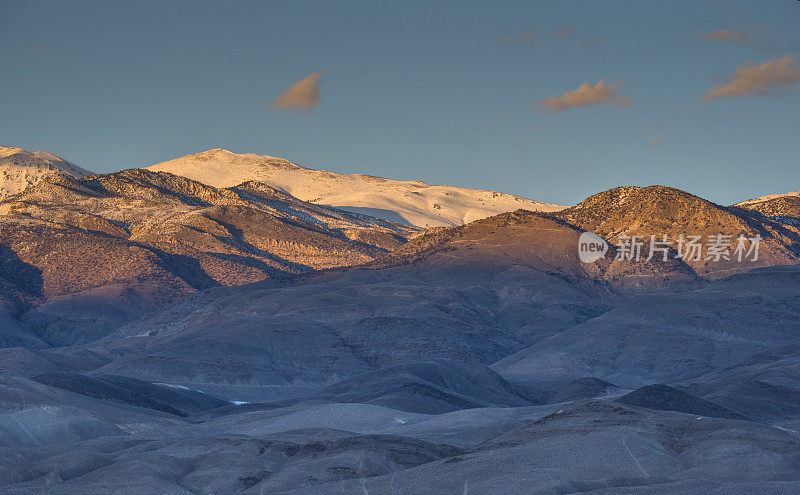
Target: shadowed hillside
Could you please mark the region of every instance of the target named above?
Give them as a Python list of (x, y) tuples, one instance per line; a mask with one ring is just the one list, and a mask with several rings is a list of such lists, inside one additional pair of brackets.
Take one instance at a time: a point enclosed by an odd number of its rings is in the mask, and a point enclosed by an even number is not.
[(24, 319), (53, 344), (72, 343), (71, 328), (82, 333), (77, 342), (101, 336), (109, 327), (208, 287), (243, 284), (270, 277), (307, 272), (323, 268), (364, 263), (401, 244), (415, 230), (391, 223), (305, 203), (260, 184), (248, 183), (232, 189), (217, 189), (177, 176), (138, 169), (78, 179), (62, 175), (45, 180), (0, 204), (0, 241), (19, 262), (40, 273), (36, 282), (14, 276), (15, 289), (42, 304)]

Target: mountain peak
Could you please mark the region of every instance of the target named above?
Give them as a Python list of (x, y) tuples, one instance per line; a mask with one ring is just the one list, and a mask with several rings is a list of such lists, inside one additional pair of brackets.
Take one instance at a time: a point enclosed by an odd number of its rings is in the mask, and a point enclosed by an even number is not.
[(23, 153), (24, 151), (22, 148), (5, 146), (0, 145), (0, 157), (3, 157), (19, 153)]
[[(283, 162), (297, 166), (288, 160), (281, 158), (268, 155), (253, 153), (239, 153), (223, 148), (213, 148), (208, 150), (201, 152), (184, 156), (164, 163), (168, 163), (180, 160), (191, 159), (213, 159), (231, 160), (235, 162), (251, 161), (272, 162), (276, 161)], [(156, 167), (155, 165), (147, 168)]]
[(562, 206), (543, 203), (504, 193), (442, 185), (431, 185), (419, 180), (398, 180), (359, 174), (347, 174), (306, 168), (281, 158), (255, 154), (239, 154), (216, 148), (207, 151), (150, 166), (150, 170), (167, 172), (220, 188), (230, 188), (249, 181), (257, 181), (307, 202), (337, 207), (353, 213), (363, 214), (417, 227), (462, 225), (475, 220), (518, 209), (538, 211), (559, 211)]
[(743, 263), (731, 258), (713, 261), (701, 256), (687, 260), (688, 265), (699, 275), (709, 278), (718, 278), (765, 265), (795, 263), (797, 259), (796, 243), (800, 236), (796, 228), (761, 216), (756, 216), (741, 208), (724, 207), (676, 188), (661, 186), (636, 187), (626, 186), (608, 190), (591, 196), (576, 206), (562, 210), (554, 215), (582, 229), (599, 235), (612, 243), (618, 242), (621, 236), (638, 236), (642, 239), (650, 239), (651, 234), (662, 240), (664, 235), (677, 250), (677, 240), (682, 236), (697, 236), (704, 243), (716, 236), (725, 236), (730, 239), (761, 237), (763, 241), (758, 259)]
[(93, 173), (77, 166), (55, 155), (41, 151), (29, 152), (17, 147), (0, 146), (0, 200), (19, 193), (46, 178), (64, 174), (75, 177), (85, 177)]
[(779, 194), (774, 194), (763, 196), (738, 203), (732, 206), (759, 212), (764, 215), (788, 222), (797, 226), (800, 219), (800, 191), (796, 191)]
[(800, 191), (791, 191), (793, 192), (771, 194), (758, 197), (753, 199), (749, 199), (735, 204), (734, 206), (748, 207), (750, 205), (767, 202), (767, 201), (784, 198), (791, 197), (800, 197)]
[(712, 206), (713, 203), (676, 188), (658, 185), (648, 186), (622, 186), (614, 188), (592, 195), (577, 205), (574, 209), (603, 207), (640, 206), (652, 205), (654, 201), (661, 203), (689, 203), (701, 202)]

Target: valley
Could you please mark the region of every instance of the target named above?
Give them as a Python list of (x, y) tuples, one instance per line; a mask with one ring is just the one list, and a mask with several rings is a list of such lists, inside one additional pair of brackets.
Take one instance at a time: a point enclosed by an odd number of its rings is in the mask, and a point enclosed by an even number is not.
[[(440, 210), (461, 212), (428, 229), (410, 225), (409, 203), (397, 205), (397, 222), (344, 207), (359, 201), (303, 200), (322, 187), (312, 172), (289, 163), (212, 150), (204, 170), (197, 155), (190, 156), (191, 179), (176, 164), (96, 175), (57, 171), (0, 202), (1, 265), (0, 374), (0, 476), (2, 493), (104, 493), (126, 491), (173, 493), (419, 493), (432, 487), (494, 493), (587, 491), (617, 493), (690, 493), (713, 485), (728, 493), (749, 493), (766, 481), (775, 491), (798, 489), (800, 379), (795, 360), (800, 337), (800, 231), (783, 202), (792, 195), (723, 207), (677, 189), (658, 186), (614, 188), (567, 208), (524, 209), (466, 211), (460, 195)], [(679, 235), (761, 236), (758, 260), (685, 260), (675, 256), (632, 261), (613, 256), (623, 236)], [(595, 263), (582, 263), (577, 256), (578, 236), (592, 230), (613, 246), (610, 254)], [(220, 156), (262, 167), (249, 174), (219, 164)], [(294, 173), (271, 182), (262, 169)], [(375, 181), (336, 175), (338, 181)], [(748, 451), (747, 459), (725, 452)]]

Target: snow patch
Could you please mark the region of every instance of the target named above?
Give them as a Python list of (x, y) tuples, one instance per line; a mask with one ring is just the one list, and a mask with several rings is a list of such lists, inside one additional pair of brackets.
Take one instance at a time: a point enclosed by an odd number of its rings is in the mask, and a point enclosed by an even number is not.
[(418, 180), (395, 180), (359, 174), (347, 174), (304, 168), (284, 159), (255, 154), (238, 154), (225, 150), (215, 149), (150, 166), (148, 170), (168, 172), (220, 188), (233, 187), (248, 181), (259, 181), (304, 201), (330, 206), (422, 228), (460, 225), (491, 216), (519, 209), (549, 212), (562, 210), (563, 206), (544, 203), (504, 193), (442, 185), (431, 185)]

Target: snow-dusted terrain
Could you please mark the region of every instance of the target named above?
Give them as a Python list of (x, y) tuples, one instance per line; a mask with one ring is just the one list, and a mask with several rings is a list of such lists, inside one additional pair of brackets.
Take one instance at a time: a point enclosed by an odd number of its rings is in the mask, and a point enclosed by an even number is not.
[(753, 199), (751, 199), (732, 205), (735, 207), (742, 208), (758, 212), (775, 220), (794, 227), (800, 226), (800, 191), (777, 194), (772, 194)]
[[(496, 193), (309, 170), (279, 159), (214, 150), (156, 167), (228, 188), (218, 188), (163, 171), (136, 169), (78, 179), (61, 172), (0, 203), (0, 492), (4, 494), (211, 493), (313, 493), (460, 494), (464, 493), (709, 494), (800, 493), (800, 222), (800, 196), (786, 195), (747, 205), (724, 207), (676, 189), (662, 186), (613, 188), (556, 213), (513, 211), (446, 228), (419, 229), (325, 206), (350, 199), (350, 209), (391, 214), (409, 223), (461, 223), (492, 208), (534, 208), (530, 201)], [(604, 260), (582, 264), (575, 251), (583, 231), (594, 232), (613, 244), (623, 235), (761, 235), (759, 260)]]
[(795, 191), (791, 192), (771, 194), (752, 199), (749, 199), (735, 204), (735, 206), (740, 206), (744, 207), (777, 199), (791, 197), (800, 197), (800, 191)]
[(223, 149), (213, 149), (208, 151), (179, 158), (147, 167), (155, 171), (164, 171), (189, 178), (214, 187), (230, 187), (252, 180), (261, 181), (277, 189), (282, 190), (302, 200), (424, 228), (438, 226), (460, 225), (501, 213), (523, 209), (548, 212), (562, 210), (563, 206), (544, 203), (504, 193), (440, 185), (431, 185), (418, 180), (404, 181), (357, 174), (345, 174), (305, 168), (284, 159), (255, 154), (239, 154)]
[(41, 151), (29, 152), (17, 147), (0, 146), (0, 200), (23, 191), (47, 177), (63, 173), (79, 178), (94, 174), (55, 155)]

